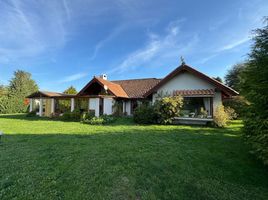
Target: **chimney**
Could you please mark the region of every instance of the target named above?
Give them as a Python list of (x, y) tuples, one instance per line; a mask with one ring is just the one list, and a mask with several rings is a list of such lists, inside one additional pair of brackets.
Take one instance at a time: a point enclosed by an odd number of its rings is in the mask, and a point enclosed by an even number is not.
[(102, 74), (101, 76), (100, 74), (100, 78), (105, 79), (103, 80), (107, 80), (107, 78), (108, 78), (106, 74)]

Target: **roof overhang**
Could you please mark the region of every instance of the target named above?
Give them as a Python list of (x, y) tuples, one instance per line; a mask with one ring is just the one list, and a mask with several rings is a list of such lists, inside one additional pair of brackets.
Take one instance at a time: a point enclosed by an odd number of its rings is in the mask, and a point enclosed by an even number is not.
[(93, 83), (97, 83), (106, 90), (112, 95), (116, 97), (127, 98), (129, 98), (125, 92), (121, 87), (120, 85), (116, 84), (106, 80), (100, 79), (102, 78), (93, 77), (93, 79), (83, 88), (82, 89), (77, 95), (77, 96), (81, 96), (85, 95), (83, 94)]
[(145, 94), (144, 96), (147, 97), (152, 94), (157, 92), (158, 89), (165, 84), (170, 80), (179, 74), (185, 72), (185, 71), (190, 73), (210, 83), (215, 86), (216, 89), (218, 89), (223, 92), (228, 96), (237, 96), (239, 93), (231, 88), (210, 77), (198, 71), (187, 65), (183, 64), (178, 67), (173, 71), (169, 74), (163, 79), (154, 87)]
[(216, 92), (212, 89), (199, 89), (195, 90), (174, 90), (173, 92), (173, 96), (177, 96), (190, 97), (213, 97), (215, 93)]
[(76, 96), (77, 95), (68, 94), (53, 92), (52, 92), (39, 91), (35, 92), (25, 98), (72, 98)]

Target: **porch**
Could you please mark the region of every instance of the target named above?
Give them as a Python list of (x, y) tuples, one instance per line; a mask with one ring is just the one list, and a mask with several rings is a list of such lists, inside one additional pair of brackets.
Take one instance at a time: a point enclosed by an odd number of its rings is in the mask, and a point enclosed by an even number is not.
[(208, 123), (213, 121), (213, 101), (215, 94), (214, 90), (212, 89), (203, 89), (201, 90), (177, 90), (173, 92), (173, 95), (179, 95), (183, 97), (184, 101), (183, 106), (180, 113), (180, 117), (175, 117), (174, 120), (174, 124), (189, 124), (204, 125)]
[(45, 117), (59, 116), (66, 112), (73, 112), (74, 110), (78, 110), (88, 112), (94, 112), (94, 115), (98, 117), (99, 116), (105, 114), (109, 115), (113, 113), (114, 96), (105, 95), (92, 95), (82, 96), (63, 94), (61, 93), (43, 92), (40, 91), (27, 97), (30, 99), (30, 105), (29, 112), (35, 112), (39, 116), (47, 116)]

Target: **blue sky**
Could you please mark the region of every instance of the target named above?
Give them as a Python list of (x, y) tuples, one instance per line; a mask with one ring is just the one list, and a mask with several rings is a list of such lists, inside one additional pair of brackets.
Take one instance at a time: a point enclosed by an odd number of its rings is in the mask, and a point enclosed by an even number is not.
[(230, 0), (223, 1), (207, 0), (199, 1), (189, 0), (185, 1), (173, 0), (80, 0), (35, 1), (25, 0), (5, 1), (1, 0), (0, 5), (0, 84), (7, 84), (16, 68), (30, 72), (42, 90), (62, 91), (72, 84), (79, 90), (95, 75), (106, 73), (110, 80), (149, 77), (163, 77), (180, 64), (180, 55), (185, 58), (186, 63), (211, 76), (218, 76), (223, 77), (227, 69), (234, 64), (243, 61), (249, 51), (251, 43), (251, 30), (262, 26), (262, 17), (268, 14), (268, 0)]

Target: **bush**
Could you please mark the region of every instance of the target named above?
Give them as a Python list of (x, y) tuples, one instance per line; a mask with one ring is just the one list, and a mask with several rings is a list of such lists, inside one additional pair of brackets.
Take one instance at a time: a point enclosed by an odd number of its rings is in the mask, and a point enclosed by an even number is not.
[(174, 117), (176, 117), (180, 115), (180, 112), (183, 105), (183, 98), (180, 96), (174, 96), (170, 97), (165, 97), (156, 101), (154, 105), (156, 114), (157, 115), (158, 123), (165, 124), (171, 124)]
[(226, 113), (223, 105), (221, 105), (217, 107), (214, 114), (214, 122), (216, 125), (216, 126), (220, 127), (224, 127), (226, 126), (229, 119), (228, 113)]
[(265, 17), (264, 19), (265, 27), (258, 29), (254, 32), (253, 43), (249, 56), (248, 63), (245, 69), (242, 74), (243, 83), (241, 84), (242, 88), (241, 92), (250, 103), (247, 109), (248, 111), (244, 119), (244, 133), (247, 140), (252, 146), (252, 152), (268, 166), (268, 91), (268, 36), (268, 17)]
[(30, 111), (32, 112), (28, 112), (26, 115), (26, 117), (35, 117), (36, 115), (36, 111)]
[(224, 111), (225, 111), (228, 117), (228, 121), (229, 120), (237, 119), (237, 114), (233, 108), (229, 107), (224, 107)]
[(81, 117), (81, 114), (79, 110), (74, 110), (73, 112), (67, 111), (69, 112), (64, 112), (62, 116), (61, 117), (62, 120), (69, 121), (80, 121)]
[(248, 144), (250, 144), (252, 148), (251, 153), (255, 154), (256, 155), (258, 159), (262, 160), (265, 165), (268, 165), (268, 121), (263, 119), (259, 119), (256, 115), (254, 119), (250, 118), (246, 119), (244, 122), (244, 129), (243, 127), (244, 132), (244, 136)]
[(234, 110), (237, 115), (237, 117), (233, 119), (235, 119), (239, 117), (244, 117), (246, 113), (247, 109), (249, 105), (249, 102), (242, 96), (237, 96), (235, 97), (234, 97), (230, 99), (226, 99), (223, 101), (223, 105), (226, 107), (230, 107), (230, 108), (234, 109)]
[(88, 120), (92, 119), (95, 115), (95, 111), (92, 112), (91, 110), (88, 112), (83, 112), (81, 115), (81, 121)]
[(107, 124), (111, 123), (115, 121), (115, 118), (110, 115), (103, 115), (99, 117), (95, 117), (95, 116), (91, 118), (83, 120), (83, 123), (87, 124), (96, 125), (100, 125)]
[(157, 116), (155, 111), (154, 106), (150, 105), (142, 104), (135, 109), (134, 113), (133, 118), (136, 123), (143, 124), (152, 124), (157, 122)]

